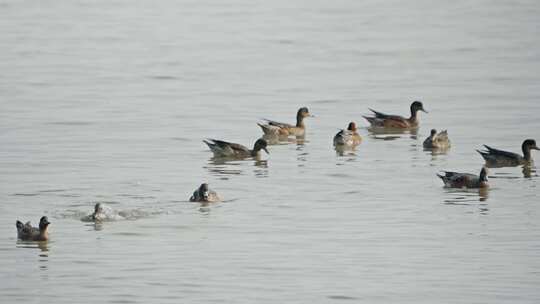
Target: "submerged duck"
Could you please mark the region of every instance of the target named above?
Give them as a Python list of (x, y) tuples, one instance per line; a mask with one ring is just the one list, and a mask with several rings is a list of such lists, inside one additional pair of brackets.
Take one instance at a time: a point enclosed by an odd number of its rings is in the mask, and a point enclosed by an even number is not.
[(353, 147), (359, 145), (362, 139), (358, 133), (357, 132), (357, 127), (355, 123), (356, 122), (350, 122), (347, 129), (345, 130), (341, 130), (335, 135), (333, 140), (334, 146), (339, 147)]
[(445, 149), (450, 147), (450, 140), (448, 139), (448, 135), (446, 130), (444, 130), (437, 134), (437, 133), (436, 129), (432, 129), (429, 137), (425, 139), (423, 143), (423, 147), (427, 149)]
[(313, 117), (309, 112), (308, 107), (303, 107), (298, 110), (296, 118), (296, 125), (288, 124), (266, 119), (263, 119), (268, 123), (264, 124), (258, 123), (265, 135), (282, 136), (280, 137), (293, 136), (304, 136), (305, 132), (304, 118), (309, 117)]
[(16, 222), (17, 231), (17, 235), (20, 240), (37, 241), (47, 241), (49, 237), (48, 231), (48, 227), (50, 223), (47, 218), (48, 217), (44, 216), (40, 218), (39, 227), (32, 227), (30, 221), (24, 224), (18, 220)]
[(190, 198), (190, 202), (218, 202), (221, 200), (220, 198), (215, 191), (209, 189), (208, 183), (204, 183), (200, 185), (198, 189), (194, 191), (193, 195)]
[(540, 150), (537, 146), (535, 140), (531, 139), (526, 139), (522, 144), (522, 148), (523, 156), (516, 153), (500, 150), (484, 145), (487, 150), (486, 151), (476, 150), (485, 160), (487, 165), (491, 167), (495, 167), (516, 166), (526, 164), (532, 162), (531, 151), (532, 149), (536, 150)]
[(81, 221), (88, 222), (101, 222), (107, 219), (107, 215), (104, 211), (104, 206), (100, 203), (96, 203), (94, 207), (94, 211), (93, 213), (88, 215), (81, 218)]
[(244, 146), (236, 143), (232, 143), (220, 140), (210, 139), (206, 140), (203, 140), (214, 154), (215, 157), (228, 157), (237, 158), (260, 157), (260, 151), (264, 150), (268, 155), (267, 144), (266, 140), (262, 139), (259, 139), (255, 142), (253, 150), (251, 150)]
[(484, 188), (488, 187), (487, 170), (484, 166), (481, 170), (479, 176), (477, 175), (466, 173), (459, 173), (455, 172), (443, 171), (444, 175), (437, 174), (443, 181), (446, 187), (455, 188)]
[(420, 111), (427, 112), (423, 107), (422, 102), (418, 101), (414, 101), (410, 107), (411, 114), (410, 118), (406, 118), (401, 116), (395, 115), (390, 115), (386, 114), (370, 109), (375, 115), (373, 116), (362, 116), (370, 123), (372, 127), (380, 128), (401, 129), (413, 129), (419, 126), (418, 125), (417, 112)]

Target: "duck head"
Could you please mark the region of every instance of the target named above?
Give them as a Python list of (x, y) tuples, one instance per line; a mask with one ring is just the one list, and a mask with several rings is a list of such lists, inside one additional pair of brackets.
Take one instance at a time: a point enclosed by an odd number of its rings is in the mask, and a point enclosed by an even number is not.
[(252, 149), (256, 152), (261, 151), (259, 150), (264, 150), (268, 155), (269, 153), (269, 151), (267, 149), (267, 145), (268, 145), (267, 141), (261, 138), (256, 141), (254, 145), (254, 149)]
[(428, 113), (424, 108), (422, 102), (418, 101), (414, 101), (411, 105), (410, 108), (411, 112), (411, 116), (416, 116), (416, 114), (418, 111), (422, 111), (426, 113)]
[(487, 179), (488, 172), (486, 167), (484, 167), (486, 166), (482, 167), (481, 172), (480, 170), (479, 180), (482, 184), (483, 181), (484, 183), (488, 181), (488, 177)]
[(527, 149), (528, 150), (534, 149), (535, 150), (540, 150), (540, 148), (536, 145), (536, 141), (533, 139), (528, 139), (523, 142), (522, 147), (523, 150)]
[(209, 186), (207, 183), (202, 183), (204, 184), (201, 184), (198, 191), (199, 193), (202, 197), (204, 201), (208, 201), (209, 197), (209, 191), (210, 193)]
[(307, 107), (303, 107), (299, 109), (297, 113), (297, 117), (301, 117), (303, 118), (308, 117), (312, 117), (312, 116), (309, 111)]
[(524, 157), (526, 161), (530, 161), (531, 159), (531, 155), (530, 150), (540, 150), (536, 144), (535, 140), (533, 139), (527, 139), (523, 142), (522, 147), (522, 151), (524, 155)]
[(355, 122), (350, 122), (348, 126), (347, 130), (352, 131), (357, 131), (357, 127)]
[(431, 129), (430, 136), (431, 137), (433, 138), (436, 134), (437, 133), (436, 129)]
[(42, 231), (46, 230), (48, 226), (51, 223), (47, 220), (49, 219), (45, 216), (44, 216), (40, 219), (39, 226), (39, 230)]
[(95, 209), (94, 214), (94, 215), (100, 213), (104, 212), (103, 211), (103, 208), (101, 204), (102, 203), (96, 203), (95, 206), (94, 211)]

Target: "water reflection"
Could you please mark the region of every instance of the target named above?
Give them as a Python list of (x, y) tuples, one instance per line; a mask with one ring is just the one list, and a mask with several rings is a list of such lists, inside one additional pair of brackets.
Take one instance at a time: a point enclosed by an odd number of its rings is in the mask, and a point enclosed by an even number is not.
[(384, 128), (368, 127), (367, 129), (371, 138), (381, 140), (394, 140), (399, 138), (406, 137), (403, 135), (409, 135), (409, 138), (416, 140), (418, 139), (418, 128), (412, 129), (396, 129)]
[(17, 249), (18, 248), (39, 249), (38, 259), (39, 265), (39, 269), (42, 270), (46, 270), (48, 269), (48, 265), (49, 243), (48, 241), (41, 241), (37, 242), (33, 241), (26, 241), (18, 240), (16, 244)]
[(213, 157), (209, 159), (207, 166), (204, 166), (211, 174), (227, 178), (228, 176), (243, 175), (244, 173), (244, 166), (250, 162), (253, 162), (255, 176), (260, 177), (264, 177), (268, 176), (268, 160), (262, 159), (259, 155), (258, 157), (241, 160), (234, 158)]
[(487, 213), (488, 209), (486, 204), (478, 204), (478, 202), (485, 202), (489, 197), (489, 188), (471, 189), (461, 189), (445, 188), (445, 191), (448, 197), (448, 198), (444, 200), (444, 204), (449, 205), (476, 205), (480, 206), (482, 211)]
[(336, 155), (341, 157), (346, 156), (356, 156), (356, 146), (334, 146), (335, 152), (336, 150)]
[(262, 138), (267, 141), (268, 145), (285, 145), (295, 143), (299, 144), (303, 144), (306, 142), (305, 135), (292, 137), (286, 136), (282, 136), (271, 134), (263, 134)]

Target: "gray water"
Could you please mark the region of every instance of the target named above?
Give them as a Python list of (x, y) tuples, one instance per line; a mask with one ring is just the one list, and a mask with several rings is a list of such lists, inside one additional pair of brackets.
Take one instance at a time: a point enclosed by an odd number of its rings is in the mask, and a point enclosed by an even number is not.
[[(540, 214), (538, 173), (517, 168), (492, 169), (489, 174), (491, 187), (487, 193), (445, 190), (434, 173), (443, 169), (478, 173), (483, 162), (475, 150), (483, 144), (518, 152), (525, 137), (540, 140), (540, 39), (540, 3), (535, 1), (56, 1), (0, 1), (0, 303), (503, 303), (540, 303)], [(307, 106), (316, 117), (307, 120), (306, 142), (272, 146), (261, 161), (215, 162), (201, 140), (210, 137), (251, 145), (262, 134), (255, 122), (264, 117), (293, 123), (297, 108)], [(369, 133), (361, 116), (370, 108), (406, 116), (411, 100), (422, 100), (429, 114), (420, 113), (421, 127), (417, 134), (382, 135)], [(15, 219), (37, 223), (42, 214), (49, 216), (51, 240), (44, 244), (17, 242)], [(332, 136), (350, 121), (358, 122), (364, 142), (354, 151), (341, 156), (332, 149)], [(91, 212), (96, 201), (129, 215), (124, 219), (96, 225), (79, 221), (80, 217)], [(431, 128), (447, 129), (454, 146), (445, 154), (432, 154), (421, 147)], [(206, 180), (226, 201), (208, 206), (186, 202), (194, 189)]]

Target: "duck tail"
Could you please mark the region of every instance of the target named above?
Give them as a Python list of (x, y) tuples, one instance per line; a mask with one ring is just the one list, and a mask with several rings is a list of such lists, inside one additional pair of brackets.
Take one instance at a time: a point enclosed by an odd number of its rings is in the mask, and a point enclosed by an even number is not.
[(489, 152), (476, 149), (477, 152), (485, 159), (487, 158), (485, 157), (489, 155)]
[(18, 230), (22, 229), (24, 228), (24, 224), (18, 220), (16, 222), (16, 226)]
[(362, 115), (362, 117), (366, 119), (370, 124), (374, 124), (375, 120), (375, 117), (373, 117)]
[(215, 146), (215, 142), (214, 144), (212, 139), (204, 139), (206, 140), (201, 140), (211, 149)]
[(278, 133), (278, 129), (275, 127), (267, 124), (257, 123), (257, 124), (262, 130), (265, 135), (277, 135)]

